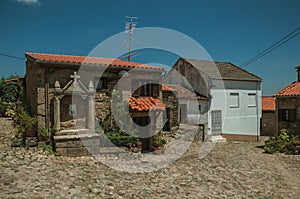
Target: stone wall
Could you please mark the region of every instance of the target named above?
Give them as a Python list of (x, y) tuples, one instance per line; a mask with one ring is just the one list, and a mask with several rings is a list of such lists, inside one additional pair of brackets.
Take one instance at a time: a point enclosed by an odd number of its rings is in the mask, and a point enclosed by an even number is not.
[(300, 97), (291, 97), (287, 96), (289, 97), (278, 97), (276, 98), (277, 104), (277, 113), (275, 114), (279, 115), (278, 110), (283, 109), (291, 109), (295, 110), (295, 115), (296, 119), (295, 122), (280, 121), (279, 116), (278, 119), (278, 131), (279, 131), (284, 128), (287, 129), (290, 133), (294, 133), (295, 134), (300, 135)]
[(163, 91), (162, 94), (162, 100), (163, 102), (169, 110), (170, 118), (169, 117), (169, 122), (170, 128), (174, 127), (179, 125), (179, 104), (178, 100), (173, 92), (169, 91)]
[[(46, 122), (47, 115), (50, 117), (49, 125), (52, 126), (54, 122), (53, 113), (54, 99), (54, 89), (55, 81), (59, 82), (61, 88), (65, 87), (67, 83), (71, 80), (70, 76), (74, 74), (74, 71), (79, 72), (80, 79), (87, 88), (90, 79), (96, 84), (100, 77), (106, 78), (107, 90), (111, 90), (115, 89), (116, 83), (119, 79), (118, 71), (119, 72), (124, 69), (120, 68), (112, 68), (105, 71), (100, 67), (88, 67), (84, 71), (79, 65), (57, 64), (58, 65), (50, 64), (43, 64), (37, 63), (29, 59), (26, 64), (26, 93), (28, 106), (32, 115), (37, 115), (39, 121), (39, 125), (47, 125)], [(110, 100), (110, 96), (97, 92), (95, 95), (95, 109), (98, 120), (102, 121), (107, 119), (111, 120)], [(120, 78), (126, 83), (121, 82), (121, 90), (127, 89), (127, 92), (133, 92), (131, 84), (133, 79), (148, 79), (154, 82), (160, 83), (161, 79), (161, 72), (156, 72), (146, 71), (147, 73), (140, 71), (136, 71), (135, 73), (125, 78)], [(71, 119), (68, 115), (68, 107), (67, 105), (72, 103), (70, 96), (62, 98), (61, 110), (62, 118), (62, 122), (66, 122), (66, 120)], [(85, 107), (84, 101), (77, 108)], [(46, 101), (47, 92), (49, 97), (47, 102)], [(50, 86), (48, 92), (47, 91), (46, 86)], [(161, 98), (161, 91), (159, 96)], [(47, 111), (47, 104), (49, 108)], [(80, 116), (76, 116), (77, 119)], [(96, 85), (94, 85), (95, 89)]]
[(197, 93), (207, 97), (209, 96), (209, 90), (211, 86), (210, 84), (211, 84), (210, 80), (207, 75), (200, 73), (194, 66), (187, 62), (181, 59), (179, 59), (175, 64), (171, 70), (166, 76), (163, 81), (167, 84), (176, 84), (183, 85), (188, 88), (192, 87), (194, 91), (198, 92)]
[(262, 114), (262, 120), (261, 127), (262, 127), (260, 136), (272, 136), (277, 135), (277, 131), (276, 122), (277, 121), (276, 116), (276, 112), (274, 111), (263, 111)]
[(108, 95), (107, 95), (104, 93), (97, 92), (95, 95), (95, 108), (96, 116), (99, 122), (108, 121), (112, 121), (112, 118), (110, 106), (111, 103), (110, 102), (111, 97)]

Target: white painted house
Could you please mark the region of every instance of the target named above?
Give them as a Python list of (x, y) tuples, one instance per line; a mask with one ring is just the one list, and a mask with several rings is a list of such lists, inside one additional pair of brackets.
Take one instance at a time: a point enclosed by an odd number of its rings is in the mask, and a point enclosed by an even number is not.
[[(225, 138), (228, 140), (256, 140), (260, 134), (261, 102), (261, 78), (247, 71), (228, 62), (218, 62), (180, 58), (165, 77), (164, 83), (187, 85), (194, 90), (195, 93), (208, 98), (208, 108), (205, 116), (208, 120), (204, 121), (199, 118), (204, 116), (202, 112), (199, 116), (198, 123), (199, 124), (205, 125), (208, 137), (213, 140)], [(173, 75), (177, 72), (182, 75)]]

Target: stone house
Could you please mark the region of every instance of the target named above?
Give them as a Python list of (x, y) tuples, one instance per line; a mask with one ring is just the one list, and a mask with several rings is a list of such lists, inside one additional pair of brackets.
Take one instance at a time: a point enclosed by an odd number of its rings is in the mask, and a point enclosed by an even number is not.
[(263, 96), (262, 99), (262, 110), (261, 129), (261, 136), (272, 136), (277, 134), (277, 127), (276, 120), (277, 122), (276, 113), (276, 98), (273, 96)]
[[(205, 133), (210, 140), (224, 140), (224, 138), (231, 140), (257, 140), (260, 134), (261, 102), (261, 83), (262, 79), (255, 75), (247, 71), (228, 62), (219, 62), (179, 58), (172, 68), (164, 78), (163, 82), (169, 86), (171, 84), (178, 84), (188, 89), (197, 95), (207, 99), (204, 110), (201, 104), (199, 107), (200, 111), (195, 107), (189, 111), (198, 111), (196, 115), (190, 112), (186, 115), (190, 115), (188, 121), (193, 124), (205, 126)], [(179, 107), (185, 109), (186, 106), (183, 100)], [(181, 113), (186, 111), (181, 109)]]
[[(74, 140), (78, 140), (78, 134), (82, 134), (81, 137), (97, 138), (97, 135), (92, 133), (97, 125), (97, 121), (113, 121), (112, 116), (113, 112), (112, 108), (114, 104), (111, 95), (107, 94), (113, 91), (120, 94), (122, 100), (126, 102), (130, 121), (132, 120), (131, 124), (135, 123), (139, 126), (145, 126), (148, 128), (143, 130), (148, 134), (141, 138), (143, 150), (147, 151), (151, 151), (153, 147), (153, 135), (155, 130), (162, 121), (156, 122), (161, 116), (166, 107), (160, 100), (162, 96), (160, 83), (162, 74), (165, 70), (163, 68), (154, 66), (125, 61), (117, 59), (93, 57), (75, 56), (51, 54), (31, 53), (26, 53), (26, 99), (32, 114), (37, 115), (40, 125), (53, 128), (56, 130), (54, 141), (56, 145), (56, 150), (62, 154), (69, 155), (79, 154), (83, 155), (87, 154), (83, 146), (74, 146), (67, 141)], [(150, 114), (154, 115), (154, 121), (149, 122)]]
[[(162, 91), (163, 101), (167, 108), (166, 109), (167, 117), (166, 115), (167, 121), (164, 126), (169, 125), (168, 129), (173, 128), (171, 127), (176, 127), (180, 124), (194, 124), (198, 125), (198, 123), (202, 124), (207, 124), (207, 118), (206, 113), (208, 101), (206, 97), (198, 95), (183, 86), (179, 84), (162, 84)], [(204, 117), (198, 117), (198, 113)], [(198, 119), (200, 120), (199, 123)]]
[(294, 82), (284, 88), (276, 94), (273, 95), (276, 97), (276, 103), (277, 109), (276, 107), (277, 122), (276, 120), (277, 126), (277, 131), (275, 132), (280, 132), (280, 130), (284, 128), (287, 129), (291, 133), (298, 135), (300, 135), (300, 65), (296, 67), (298, 79)]

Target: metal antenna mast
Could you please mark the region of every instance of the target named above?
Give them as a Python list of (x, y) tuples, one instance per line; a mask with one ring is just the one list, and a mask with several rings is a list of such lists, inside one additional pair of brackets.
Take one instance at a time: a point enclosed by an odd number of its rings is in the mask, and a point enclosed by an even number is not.
[(138, 19), (137, 17), (127, 16), (125, 17), (130, 20), (128, 21), (126, 21), (125, 26), (125, 33), (129, 33), (129, 42), (125, 42), (127, 43), (125, 44), (128, 49), (128, 55), (124, 57), (129, 61), (130, 61), (131, 57), (138, 55), (136, 54), (138, 53), (132, 54), (131, 55), (131, 50), (132, 46), (133, 36), (132, 38), (133, 31), (135, 28), (137, 24), (138, 23), (133, 21)]

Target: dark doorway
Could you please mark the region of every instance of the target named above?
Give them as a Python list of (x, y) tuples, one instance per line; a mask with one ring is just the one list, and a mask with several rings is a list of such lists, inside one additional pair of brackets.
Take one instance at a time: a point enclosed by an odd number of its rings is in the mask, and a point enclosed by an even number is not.
[(163, 131), (170, 131), (170, 121), (169, 123), (170, 119), (170, 108), (167, 108), (166, 111), (163, 112), (164, 124)]
[[(151, 141), (152, 137), (148, 137), (149, 135), (149, 129), (147, 128), (146, 132), (141, 132), (141, 129), (138, 128), (137, 130), (139, 134), (143, 134), (143, 137), (146, 137), (144, 138), (140, 138), (140, 140), (142, 143), (142, 152), (150, 152), (148, 151), (152, 150), (151, 143), (152, 143)], [(146, 116), (148, 117), (134, 117), (133, 120), (138, 126), (142, 127), (147, 126), (150, 122), (150, 117)], [(143, 131), (145, 131), (144, 129)]]

